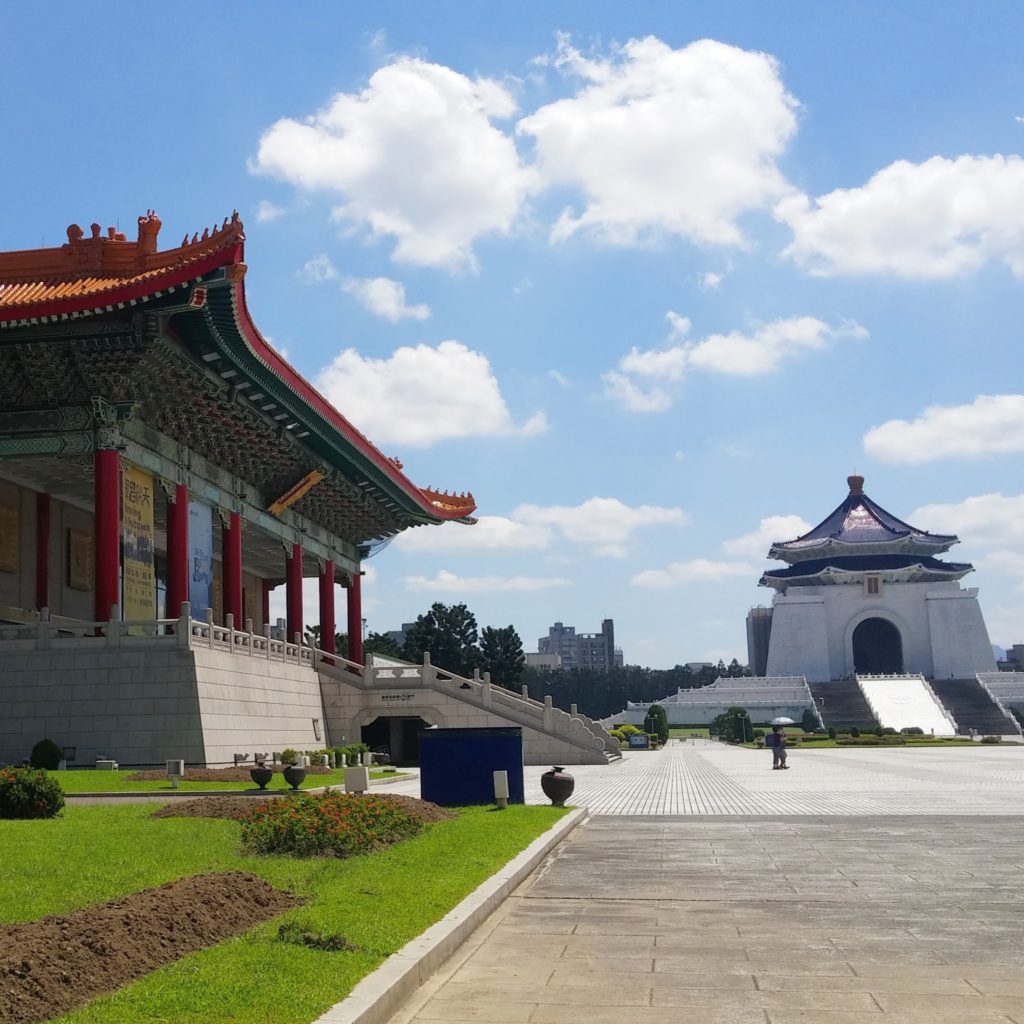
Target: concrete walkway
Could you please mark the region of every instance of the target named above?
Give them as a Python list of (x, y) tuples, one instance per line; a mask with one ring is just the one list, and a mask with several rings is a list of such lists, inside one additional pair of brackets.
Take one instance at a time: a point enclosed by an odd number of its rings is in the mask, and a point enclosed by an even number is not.
[(576, 769), (580, 802), (602, 812), (573, 834), (406, 1005), (390, 1024), (479, 1021), (542, 1024), (962, 1024), (990, 1021), (1024, 1024), (1024, 752), (1018, 748), (826, 751), (796, 752), (789, 772), (771, 772), (767, 755), (716, 746), (677, 744), (658, 754), (635, 754), (616, 767)]

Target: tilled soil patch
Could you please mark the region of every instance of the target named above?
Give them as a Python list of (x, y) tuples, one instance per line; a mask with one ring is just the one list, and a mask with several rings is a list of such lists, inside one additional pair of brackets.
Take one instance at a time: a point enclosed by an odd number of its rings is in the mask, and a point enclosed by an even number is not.
[[(152, 817), (160, 818), (181, 817), (198, 817), (221, 818), (240, 820), (246, 813), (266, 803), (249, 797), (219, 796), (209, 796), (167, 804), (152, 813)], [(433, 803), (407, 796), (375, 793), (374, 798), (393, 803), (425, 823), (454, 819), (456, 814)], [(290, 796), (273, 799), (296, 799)]]
[(261, 878), (241, 872), (234, 871), (194, 876), (62, 916), (51, 916), (38, 921), (0, 926), (0, 1024), (31, 1024), (59, 1016), (185, 955), (236, 935), (297, 905), (299, 901), (290, 894), (276, 890)]

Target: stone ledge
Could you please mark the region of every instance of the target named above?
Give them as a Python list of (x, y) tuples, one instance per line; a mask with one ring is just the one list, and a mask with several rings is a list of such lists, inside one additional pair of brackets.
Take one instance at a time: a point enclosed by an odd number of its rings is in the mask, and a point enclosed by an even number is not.
[(378, 969), (360, 981), (348, 996), (317, 1019), (313, 1024), (384, 1024), (442, 964), (505, 900), (538, 865), (546, 855), (587, 817), (588, 811), (579, 807), (561, 819), (494, 875), (483, 883), (439, 921), (386, 960)]

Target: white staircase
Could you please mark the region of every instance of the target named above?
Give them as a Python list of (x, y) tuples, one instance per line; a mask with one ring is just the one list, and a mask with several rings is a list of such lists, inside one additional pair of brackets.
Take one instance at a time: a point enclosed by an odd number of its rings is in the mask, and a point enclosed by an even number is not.
[(856, 680), (874, 716), (883, 727), (899, 730), (912, 727), (919, 727), (927, 734), (932, 733), (936, 736), (953, 736), (957, 734), (957, 724), (935, 695), (923, 676), (919, 674), (885, 675), (857, 674)]

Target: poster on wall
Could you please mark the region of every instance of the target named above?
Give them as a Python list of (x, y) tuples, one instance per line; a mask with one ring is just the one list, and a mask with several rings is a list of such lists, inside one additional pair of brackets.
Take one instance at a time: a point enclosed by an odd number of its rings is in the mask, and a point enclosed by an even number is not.
[(208, 609), (212, 607), (213, 555), (213, 530), (212, 507), (199, 502), (189, 501), (189, 599), (192, 617), (204, 621)]
[(130, 465), (125, 469), (122, 494), (123, 552), (123, 620), (156, 620), (156, 586), (154, 566), (154, 482), (151, 474)]
[(10, 506), (0, 505), (0, 572), (15, 573), (19, 572), (20, 534), (18, 509)]

